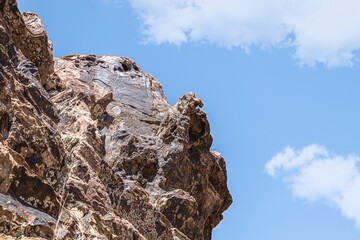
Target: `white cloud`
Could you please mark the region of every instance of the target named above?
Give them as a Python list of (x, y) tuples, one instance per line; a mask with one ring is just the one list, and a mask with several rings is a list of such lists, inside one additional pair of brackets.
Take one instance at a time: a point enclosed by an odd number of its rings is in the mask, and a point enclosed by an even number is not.
[(181, 44), (188, 41), (196, 41), (214, 43), (230, 48), (239, 47), (247, 51), (254, 45), (262, 47), (277, 47), (290, 46), (295, 48), (295, 55), (302, 65), (314, 65), (318, 63), (323, 63), (329, 67), (340, 66), (349, 66), (353, 64), (356, 54), (353, 52), (360, 48), (360, 15), (358, 11), (360, 7), (360, 1), (356, 0), (221, 0), (128, 0), (143, 21), (148, 42)]
[(355, 220), (357, 226), (360, 227), (360, 174), (358, 166), (360, 161), (360, 157), (351, 155), (347, 156), (339, 156), (330, 154), (326, 148), (318, 145), (311, 145), (296, 152), (292, 147), (286, 147), (283, 152), (276, 155), (266, 164), (265, 168), (268, 174), (274, 177), (281, 176), (292, 192), (294, 196), (311, 201), (315, 201), (322, 200), (339, 209), (345, 217)]

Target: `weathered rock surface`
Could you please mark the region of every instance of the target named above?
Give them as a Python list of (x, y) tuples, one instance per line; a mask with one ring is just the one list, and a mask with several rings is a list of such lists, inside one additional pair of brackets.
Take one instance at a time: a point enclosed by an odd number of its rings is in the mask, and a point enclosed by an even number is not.
[(18, 9), (16, 0), (0, 0), (0, 239), (211, 239), (211, 231), (222, 219), (222, 214), (233, 202), (228, 190), (225, 161), (218, 152), (210, 150), (212, 139), (206, 114), (200, 109), (204, 103), (193, 93), (188, 93), (181, 97), (175, 106), (170, 106), (159, 82), (140, 68), (134, 61), (125, 57), (85, 55), (73, 55), (53, 59), (52, 44), (48, 39), (46, 31), (39, 17), (35, 13), (26, 12), (21, 15)]

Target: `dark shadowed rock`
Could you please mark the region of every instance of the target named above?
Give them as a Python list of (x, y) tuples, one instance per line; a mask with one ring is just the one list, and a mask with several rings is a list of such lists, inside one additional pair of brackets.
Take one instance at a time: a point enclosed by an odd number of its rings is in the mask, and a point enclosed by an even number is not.
[(226, 165), (220, 153), (211, 150), (212, 138), (206, 113), (201, 110), (203, 103), (195, 93), (188, 93), (181, 97), (175, 106), (170, 106), (160, 83), (150, 75), (146, 73), (132, 60), (125, 57), (86, 55), (73, 55), (52, 59), (52, 43), (48, 41), (46, 31), (39, 17), (31, 12), (20, 13), (15, 0), (0, 0), (0, 239), (16, 239), (21, 236), (25, 239), (211, 239), (211, 231), (222, 219), (222, 214), (233, 202), (227, 186)]

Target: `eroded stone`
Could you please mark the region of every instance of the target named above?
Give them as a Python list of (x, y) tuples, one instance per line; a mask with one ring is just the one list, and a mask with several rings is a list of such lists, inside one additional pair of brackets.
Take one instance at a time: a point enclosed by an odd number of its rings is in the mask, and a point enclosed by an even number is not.
[(39, 17), (31, 12), (19, 13), (16, 0), (0, 0), (0, 239), (7, 239), (72, 239), (211, 239), (211, 231), (222, 220), (222, 213), (232, 204), (232, 198), (227, 187), (226, 164), (220, 153), (211, 150), (212, 139), (208, 119), (202, 110), (203, 104), (200, 98), (193, 93), (188, 93), (181, 97), (175, 106), (170, 106), (160, 83), (150, 75), (146, 73), (132, 60), (125, 57), (86, 55), (73, 55), (52, 59), (52, 42), (47, 39), (46, 31)]

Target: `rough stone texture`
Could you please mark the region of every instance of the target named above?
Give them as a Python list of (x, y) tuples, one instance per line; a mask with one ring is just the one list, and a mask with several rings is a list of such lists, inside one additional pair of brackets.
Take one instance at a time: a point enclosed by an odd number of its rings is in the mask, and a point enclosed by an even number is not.
[(206, 114), (200, 109), (204, 103), (193, 93), (188, 93), (181, 97), (175, 106), (170, 106), (159, 82), (140, 68), (134, 61), (125, 57), (85, 55), (72, 55), (53, 59), (52, 54), (52, 43), (48, 40), (45, 28), (37, 15), (29, 12), (20, 15), (16, 0), (0, 0), (0, 239), (211, 239), (211, 231), (222, 219), (222, 214), (233, 202), (228, 190), (225, 161), (218, 152), (210, 150), (212, 139)]

